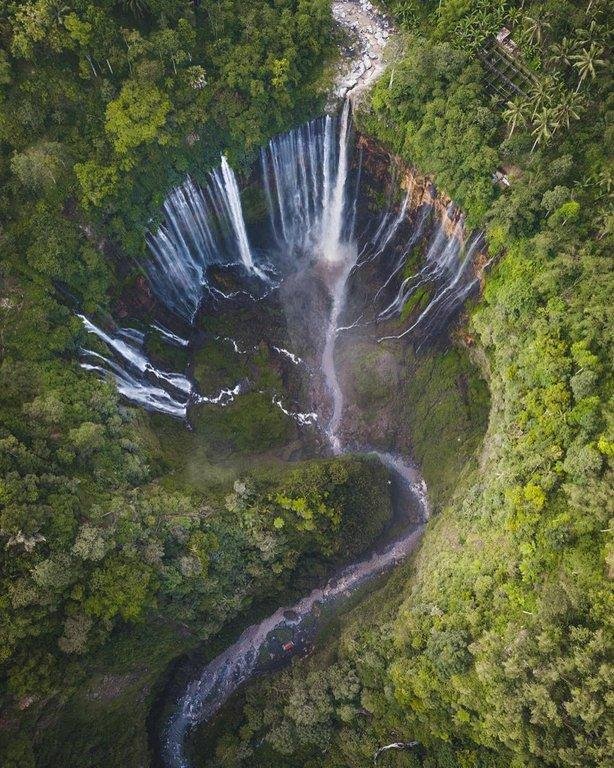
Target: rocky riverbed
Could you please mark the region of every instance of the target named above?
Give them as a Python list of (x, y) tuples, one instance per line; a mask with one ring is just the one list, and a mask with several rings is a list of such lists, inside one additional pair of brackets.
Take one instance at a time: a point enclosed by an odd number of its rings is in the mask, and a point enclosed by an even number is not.
[(334, 98), (343, 98), (347, 95), (354, 99), (372, 84), (383, 71), (385, 67), (385, 49), (396, 31), (390, 18), (368, 0), (338, 0), (332, 3), (332, 12), (336, 21), (348, 34), (348, 40), (342, 47), (342, 59), (339, 66), (334, 91)]

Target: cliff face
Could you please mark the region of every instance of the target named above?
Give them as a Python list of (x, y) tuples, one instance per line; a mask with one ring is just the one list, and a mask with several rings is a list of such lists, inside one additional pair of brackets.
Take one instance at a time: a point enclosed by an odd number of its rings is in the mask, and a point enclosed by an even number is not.
[[(357, 199), (356, 228), (359, 255), (357, 266), (350, 275), (335, 351), (340, 384), (345, 396), (341, 427), (344, 443), (359, 451), (369, 446), (412, 457), (423, 469), (431, 489), (435, 510), (451, 492), (460, 468), (477, 445), (485, 428), (488, 399), (487, 388), (472, 364), (464, 347), (472, 345), (461, 316), (462, 301), (429, 338), (423, 333), (402, 335), (412, 326), (442, 289), (434, 276), (424, 269), (426, 254), (439, 235), (440, 241), (429, 255), (437, 264), (438, 252), (451, 243), (448, 261), (461, 263), (464, 253), (460, 245), (470, 237), (464, 229), (462, 213), (446, 195), (439, 195), (431, 179), (408, 166), (373, 139), (359, 133), (353, 161), (355, 175), (360, 167), (360, 192)], [(480, 291), (479, 274), (487, 256), (479, 246), (472, 254), (467, 278), (473, 285), (471, 296)], [(402, 293), (404, 283), (423, 283), (387, 317), (385, 311)], [(391, 234), (384, 250), (380, 246), (388, 227)]]
[(407, 208), (408, 216), (425, 205), (432, 206), (433, 216), (441, 221), (450, 235), (454, 233), (457, 224), (464, 219), (462, 212), (448, 195), (438, 192), (431, 178), (406, 163), (400, 156), (392, 154), (376, 140), (364, 134), (359, 134), (357, 138), (357, 151), (362, 154), (362, 169), (369, 177), (371, 187), (383, 189), (394, 180), (401, 190), (410, 191), (410, 198)]

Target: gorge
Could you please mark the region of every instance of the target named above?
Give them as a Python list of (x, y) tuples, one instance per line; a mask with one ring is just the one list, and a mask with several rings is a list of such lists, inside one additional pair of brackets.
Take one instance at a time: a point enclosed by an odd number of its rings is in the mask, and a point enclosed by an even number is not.
[[(305, 621), (320, 625), (313, 611), (331, 610), (364, 584), (407, 556), (413, 549), (428, 513), (426, 487), (411, 459), (408, 445), (390, 445), (390, 435), (377, 434), (375, 443), (348, 444), (343, 425), (344, 395), (336, 369), (335, 343), (349, 308), (358, 318), (343, 327), (344, 345), (352, 344), (352, 333), (359, 333), (362, 345), (403, 338), (412, 333), (416, 348), (444, 333), (480, 279), (476, 260), (481, 237), (466, 235), (462, 217), (452, 204), (439, 201), (432, 186), (390, 159), (364, 158), (363, 142), (354, 133), (350, 99), (346, 99), (337, 115), (327, 115), (272, 139), (261, 151), (255, 178), (265, 195), (268, 223), (247, 227), (236, 180), (225, 158), (203, 190), (189, 180), (170, 194), (164, 206), (165, 221), (157, 232), (147, 236), (152, 257), (147, 267), (153, 291), (166, 308), (184, 320), (180, 336), (157, 324), (146, 332), (158, 334), (167, 344), (192, 346), (191, 333), (203, 304), (215, 306), (215, 314), (237, 311), (243, 302), (263, 305), (280, 297), (281, 308), (300, 302), (308, 313), (294, 319), (289, 311), (285, 317), (288, 350), (278, 347), (294, 366), (299, 360), (309, 373), (307, 402), (292, 403), (293, 413), (281, 405), (293, 392), (270, 392), (271, 404), (298, 421), (299, 429), (321, 432), (321, 450), (339, 454), (350, 450), (375, 451), (393, 479), (401, 528), (390, 543), (380, 544), (369, 557), (349, 565), (308, 596), (245, 630), (237, 641), (207, 665), (172, 708), (162, 738), (162, 765), (178, 768), (189, 766), (183, 743), (190, 729), (212, 718), (228, 698), (258, 670), (276, 632), (290, 630), (292, 647), (305, 651)], [(84, 327), (108, 345), (114, 360), (84, 349), (84, 367), (115, 379), (121, 395), (147, 408), (190, 420), (189, 412), (203, 404), (223, 408), (250, 389), (250, 382), (228, 383), (217, 397), (201, 395), (186, 375), (159, 370), (142, 355), (144, 332), (126, 328), (107, 335), (83, 316)], [(370, 210), (369, 188), (382, 171), (387, 178), (389, 202), (384, 210)], [(401, 270), (412, 248), (417, 254), (413, 274)], [(241, 337), (230, 340), (236, 355), (250, 354)], [(325, 302), (313, 302), (309, 294), (318, 283)], [(233, 290), (225, 290), (224, 274), (233, 276)], [(418, 291), (423, 292), (408, 313), (405, 309)], [(400, 317), (406, 328), (395, 334)], [(289, 663), (292, 651), (277, 662)], [(397, 174), (408, 188), (398, 186)], [(377, 449), (395, 449), (395, 455)]]
[(608, 5), (604, 2), (292, 0), (26, 0), (0, 9), (0, 762), (7, 768), (607, 768), (614, 758), (611, 739), (612, 495), (612, 199)]

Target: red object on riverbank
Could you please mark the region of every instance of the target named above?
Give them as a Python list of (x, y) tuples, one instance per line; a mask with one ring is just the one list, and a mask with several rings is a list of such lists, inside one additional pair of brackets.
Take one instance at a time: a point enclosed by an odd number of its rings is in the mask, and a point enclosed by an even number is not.
[(293, 642), (292, 641), (288, 641), (282, 645), (282, 650), (283, 648), (284, 652), (289, 652), (293, 650), (295, 646)]

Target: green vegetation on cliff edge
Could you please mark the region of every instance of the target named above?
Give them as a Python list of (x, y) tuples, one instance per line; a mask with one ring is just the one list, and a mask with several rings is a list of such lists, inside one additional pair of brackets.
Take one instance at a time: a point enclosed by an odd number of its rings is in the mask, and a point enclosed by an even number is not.
[[(177, 474), (133, 410), (120, 405), (112, 388), (84, 375), (75, 364), (82, 331), (70, 305), (102, 312), (119, 293), (128, 260), (143, 254), (143, 231), (169, 188), (189, 171), (198, 178), (226, 151), (236, 165), (272, 134), (303, 118), (316, 105), (321, 62), (330, 48), (330, 4), (321, 0), (268, 0), (189, 3), (163, 0), (137, 2), (28, 0), (0, 6), (0, 420), (0, 702), (0, 747), (3, 765), (128, 765), (147, 760), (143, 726), (158, 668), (267, 595), (281, 595), (367, 544), (387, 517), (386, 477), (358, 459), (300, 466), (294, 472), (197, 483)], [(249, 690), (238, 730), (224, 735), (208, 766), (367, 767), (377, 746), (418, 738), (422, 751), (385, 753), (381, 765), (475, 768), (609, 766), (614, 758), (607, 720), (611, 699), (611, 463), (614, 452), (611, 417), (612, 100), (605, 1), (536, 3), (390, 0), (390, 8), (406, 30), (402, 54), (377, 85), (362, 127), (435, 180), (466, 212), (471, 225), (485, 227), (493, 262), (465, 335), (489, 380), (492, 402), (488, 434), (447, 507), (430, 525), (418, 556), (351, 615), (338, 640), (307, 660)], [(527, 96), (500, 103), (476, 54), (479, 42), (505, 22), (535, 80)], [(500, 191), (490, 180), (497, 165), (506, 171), (512, 187)], [(106, 719), (100, 732), (83, 730), (85, 716)], [(119, 723), (135, 729), (119, 739)]]

